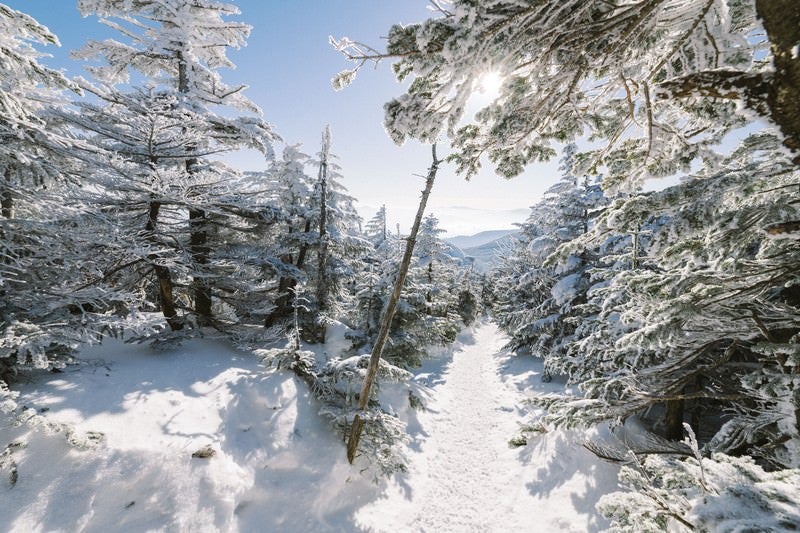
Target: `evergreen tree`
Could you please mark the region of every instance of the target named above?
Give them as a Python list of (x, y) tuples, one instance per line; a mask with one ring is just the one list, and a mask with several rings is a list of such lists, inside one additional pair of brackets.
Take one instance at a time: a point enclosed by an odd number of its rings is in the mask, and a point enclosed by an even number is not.
[[(372, 342), (379, 330), (381, 317), (386, 303), (386, 295), (391, 293), (395, 272), (402, 256), (402, 240), (389, 232), (384, 240), (380, 230), (377, 234), (368, 232), (371, 224), (367, 223), (367, 237), (375, 247), (365, 254), (355, 277), (354, 296), (347, 321), (353, 331), (349, 334), (354, 350), (359, 350)], [(375, 217), (382, 221), (385, 215), (385, 208)]]
[(661, 404), (666, 435), (677, 439), (683, 423), (688, 421), (711, 450), (754, 456), (773, 468), (800, 465), (797, 452), (798, 402), (792, 361), (797, 332), (796, 321), (798, 306), (794, 268), (797, 241), (788, 238), (767, 239), (762, 229), (777, 217), (794, 218), (790, 197), (798, 178), (792, 163), (779, 154), (776, 137), (760, 134), (751, 136), (726, 160), (716, 175), (698, 177), (664, 191), (640, 196), (615, 205), (602, 219), (598, 233), (649, 217), (658, 221), (646, 253), (654, 268), (622, 269), (604, 290), (600, 320), (610, 326), (596, 329), (575, 345), (583, 360), (575, 360), (574, 376), (578, 377), (587, 399), (579, 406), (569, 401), (550, 410), (553, 421), (622, 419)]
[[(304, 338), (311, 342), (322, 342), (326, 322), (342, 318), (352, 296), (356, 265), (371, 245), (359, 234), (360, 218), (355, 209), (355, 200), (341, 183), (340, 169), (330, 148), (330, 132), (326, 130), (318, 161), (313, 161), (294, 146), (284, 151), (284, 160), (274, 164), (267, 174), (275, 205), (282, 209), (271, 232), (272, 255), (280, 260), (271, 262), (270, 268), (279, 278), (274, 306), (268, 314), (265, 323), (267, 327), (277, 326), (285, 327), (293, 313), (292, 302), (295, 292), (307, 301), (307, 310), (301, 313), (300, 324)], [(317, 177), (314, 181), (308, 174), (306, 168), (313, 165), (317, 169)]]
[[(782, 130), (786, 147), (797, 151), (800, 120), (797, 110), (799, 57), (791, 51), (800, 37), (796, 22), (800, 17), (792, 0), (741, 0), (608, 2), (604, 0), (529, 3), (524, 2), (456, 0), (438, 5), (433, 17), (421, 23), (390, 28), (386, 54), (346, 39), (331, 42), (353, 62), (353, 68), (334, 79), (335, 87), (349, 83), (364, 64), (389, 57), (397, 60), (392, 68), (399, 79), (411, 78), (407, 92), (385, 105), (387, 130), (397, 143), (409, 137), (427, 141), (446, 131), (457, 147), (453, 158), (468, 176), (476, 173), (485, 154), (503, 176), (518, 175), (528, 163), (555, 155), (552, 145), (587, 133), (594, 138), (608, 140), (608, 144), (585, 159), (587, 167), (603, 164), (607, 168), (606, 187), (633, 190), (644, 178), (686, 172), (697, 157), (712, 163), (719, 159), (713, 150), (728, 132), (759, 116), (772, 120)], [(491, 71), (504, 81), (498, 96), (464, 125), (462, 121), (470, 95), (480, 88), (482, 77)], [(767, 42), (757, 30), (757, 16), (765, 31)], [(773, 54), (763, 61), (764, 51), (769, 45)]]
[(314, 184), (312, 179), (306, 172), (306, 168), (310, 163), (310, 157), (300, 151), (300, 146), (286, 146), (283, 152), (283, 158), (272, 163), (266, 177), (274, 197), (276, 206), (281, 206), (282, 210), (278, 223), (272, 232), (273, 238), (270, 242), (274, 256), (280, 260), (269, 265), (272, 274), (278, 277), (277, 293), (274, 297), (274, 303), (265, 320), (265, 327), (284, 325), (286, 321), (293, 313), (293, 292), (300, 282), (307, 283), (306, 262), (309, 252), (315, 241), (312, 231), (314, 212), (311, 201)]
[(335, 161), (336, 157), (331, 151), (331, 138), (330, 129), (326, 127), (318, 162), (319, 173), (312, 198), (313, 217), (318, 230), (314, 249), (317, 256), (317, 267), (311, 277), (315, 287), (314, 312), (315, 316), (306, 327), (312, 340), (324, 342), (325, 322), (341, 317), (352, 295), (356, 264), (371, 246), (361, 235), (361, 219), (355, 208), (355, 199), (347, 194), (347, 190), (341, 183), (341, 169)]
[(546, 191), (541, 202), (532, 208), (530, 216), (521, 227), (520, 240), (512, 254), (504, 258), (505, 263), (496, 270), (494, 283), (499, 301), (495, 307), (495, 316), (499, 324), (510, 333), (512, 348), (524, 347), (535, 355), (546, 359), (548, 368), (555, 370), (566, 346), (583, 320), (580, 306), (586, 303), (588, 290), (592, 284), (590, 271), (597, 263), (599, 252), (596, 248), (570, 249), (558, 248), (587, 233), (592, 225), (593, 219), (607, 202), (596, 180), (588, 177), (579, 178), (571, 171), (577, 146), (567, 145), (561, 164), (562, 178)]
[(103, 291), (77, 290), (84, 280), (93, 274), (93, 263), (86, 260), (84, 247), (92, 241), (80, 230), (83, 223), (80, 211), (64, 201), (71, 187), (71, 181), (80, 175), (82, 169), (68, 154), (76, 146), (61, 123), (49, 113), (50, 109), (64, 104), (62, 90), (80, 91), (60, 73), (41, 65), (35, 45), (58, 44), (57, 37), (29, 16), (0, 3), (0, 397), (3, 410), (12, 410), (15, 404), (6, 400), (5, 380), (14, 376), (20, 366), (48, 367), (59, 364), (59, 360), (73, 351), (81, 341), (93, 339), (104, 326), (87, 319), (87, 314), (97, 311), (101, 313), (117, 299), (118, 295)]
[[(254, 115), (260, 110), (241, 94), (244, 87), (230, 87), (221, 80), (218, 69), (233, 66), (226, 56), (226, 49), (242, 47), (251, 28), (243, 23), (225, 21), (226, 17), (238, 14), (236, 7), (215, 2), (178, 0), (123, 3), (107, 0), (83, 0), (78, 3), (83, 15), (97, 14), (103, 22), (120, 32), (129, 42), (107, 40), (102, 42), (90, 41), (75, 57), (100, 60), (101, 64), (89, 67), (97, 83), (82, 82), (84, 87), (98, 97), (100, 104), (80, 103), (80, 113), (72, 117), (73, 122), (86, 130), (88, 139), (105, 150), (107, 162), (98, 161), (95, 179), (107, 196), (102, 201), (122, 217), (134, 219), (122, 230), (128, 242), (120, 252), (137, 254), (155, 275), (161, 309), (172, 329), (180, 329), (184, 323), (178, 316), (178, 306), (191, 300), (195, 318), (207, 324), (212, 317), (212, 291), (225, 277), (226, 264), (233, 260), (210, 241), (220, 227), (248, 229), (249, 224), (231, 220), (231, 215), (258, 221), (264, 209), (252, 195), (244, 201), (233, 184), (240, 180), (236, 172), (208, 156), (243, 148), (255, 148), (269, 154), (273, 135), (268, 125)], [(132, 72), (145, 77), (146, 88), (124, 92), (119, 88), (129, 83)], [(251, 114), (231, 117), (211, 110), (222, 105)], [(177, 289), (189, 285), (191, 290), (175, 295)], [(113, 268), (126, 262), (116, 255)]]
[(386, 240), (388, 236), (387, 225), (387, 219), (386, 206), (383, 204), (374, 217), (367, 222), (365, 226), (365, 235), (374, 243), (378, 244)]
[[(411, 367), (420, 365), (428, 346), (446, 345), (454, 341), (461, 328), (475, 319), (479, 312), (477, 293), (477, 277), (456, 256), (455, 250), (440, 238), (444, 230), (440, 228), (438, 219), (433, 215), (427, 215), (421, 222), (402, 293), (392, 320), (387, 343), (383, 351), (384, 356), (390, 363), (403, 367)], [(355, 285), (355, 299), (350, 321), (353, 330), (350, 334), (354, 350), (361, 350), (370, 346), (378, 332), (382, 315), (395, 280), (397, 265), (402, 254), (403, 240), (390, 235), (364, 257)]]

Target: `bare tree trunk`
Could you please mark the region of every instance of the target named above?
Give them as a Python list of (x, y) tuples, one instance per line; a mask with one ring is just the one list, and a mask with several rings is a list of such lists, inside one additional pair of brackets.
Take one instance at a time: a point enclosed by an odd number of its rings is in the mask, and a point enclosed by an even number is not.
[[(756, 0), (757, 12), (762, 21), (771, 46), (775, 71), (771, 77), (766, 99), (770, 117), (780, 128), (785, 137), (784, 143), (796, 154), (800, 151), (800, 58), (796, 52), (796, 46), (800, 39), (800, 12), (796, 0)], [(800, 164), (800, 156), (795, 158), (795, 163)]]
[(641, 224), (637, 224), (637, 228), (632, 234), (632, 269), (636, 270), (639, 266), (640, 242)]
[[(372, 352), (364, 381), (359, 398), (359, 410), (363, 412), (367, 408), (371, 389), (376, 376), (383, 349), (388, 338), (390, 328), (408, 271), (419, 228), (423, 217), (425, 208), (441, 161), (437, 157), (435, 143), (432, 147), (432, 157), (433, 161), (428, 173), (414, 222), (406, 244), (405, 251), (398, 272), (394, 287), (383, 316), (380, 329)], [(365, 423), (364, 419), (357, 413), (354, 418), (347, 444), (347, 460), (352, 464), (357, 451), (359, 442)]]
[[(292, 297), (291, 290), (296, 286), (296, 279), (286, 276), (280, 276), (277, 290), (278, 296), (274, 301), (275, 308), (266, 316), (264, 325), (268, 328), (274, 326), (279, 319), (286, 318), (291, 313), (292, 305)], [(294, 258), (289, 254), (280, 257), (281, 261), (284, 265), (294, 265)]]
[[(784, 143), (795, 155), (793, 162), (800, 167), (800, 111), (800, 56), (797, 52), (797, 46), (800, 41), (800, 11), (795, 0), (756, 0), (757, 14), (761, 19), (767, 34), (771, 47), (775, 69), (774, 77), (767, 98), (771, 119), (777, 123), (785, 137)], [(800, 432), (800, 403), (795, 399), (795, 427)], [(794, 366), (791, 373), (800, 373), (800, 367)]]
[(676, 441), (682, 440), (684, 430), (683, 426), (684, 404), (684, 399), (678, 399), (676, 400), (670, 400), (666, 401), (665, 425), (666, 425), (665, 436), (668, 439)]
[[(308, 244), (303, 244), (300, 248), (296, 265), (295, 266), (299, 269), (303, 269), (307, 255), (308, 251)], [(311, 229), (311, 220), (307, 220), (304, 229), (304, 233), (308, 233)]]
[(431, 258), (427, 271), (428, 289), (426, 296), (426, 301), (431, 309), (428, 311), (432, 313), (432, 295), (431, 288), (433, 285), (433, 259)]
[[(176, 331), (182, 329), (183, 325), (177, 315), (173, 291), (173, 283), (171, 278), (171, 274), (168, 268), (162, 265), (154, 264), (154, 270), (158, 281), (159, 291), (159, 303), (162, 312), (171, 330)], [(147, 232), (152, 235), (156, 230), (161, 206), (161, 202), (151, 200), (149, 204), (148, 215), (148, 220), (146, 226)], [(158, 259), (152, 255), (149, 258), (152, 262)]]
[[(204, 270), (209, 261), (210, 248), (208, 244), (207, 219), (205, 210), (200, 209), (189, 209), (190, 251), (195, 265), (195, 269), (201, 271), (195, 275), (192, 283), (195, 303), (195, 312), (202, 323), (208, 323), (212, 316), (212, 307), (211, 292), (207, 281), (204, 277)], [(187, 169), (190, 164), (187, 159)]]
[(387, 237), (387, 225), (386, 208), (385, 204), (383, 204), (380, 211), (381, 217), (382, 242), (386, 241)]

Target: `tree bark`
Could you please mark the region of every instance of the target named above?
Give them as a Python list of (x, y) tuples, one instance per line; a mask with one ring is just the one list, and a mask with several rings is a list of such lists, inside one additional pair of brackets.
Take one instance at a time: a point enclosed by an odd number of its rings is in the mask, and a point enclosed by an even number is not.
[(677, 441), (682, 440), (683, 436), (683, 431), (684, 399), (679, 399), (677, 400), (669, 400), (666, 402), (665, 425), (665, 436), (667, 439)]
[(767, 34), (773, 56), (774, 72), (767, 74), (719, 70), (696, 73), (660, 84), (658, 98), (702, 96), (717, 98), (742, 100), (746, 105), (766, 118), (770, 119), (778, 126), (784, 137), (783, 144), (795, 154), (794, 163), (800, 165), (800, 54), (796, 53), (796, 47), (800, 41), (800, 11), (795, 0), (756, 0), (756, 10)]
[(381, 208), (381, 220), (382, 238), (382, 242), (386, 241), (387, 237), (387, 226), (386, 211), (386, 207), (384, 203)]
[[(775, 71), (774, 80), (767, 98), (772, 120), (777, 123), (784, 136), (784, 143), (796, 156), (793, 160), (796, 165), (800, 166), (800, 52), (800, 12), (796, 0), (756, 0), (757, 14), (761, 19), (770, 42)], [(800, 432), (800, 405), (795, 404), (795, 428)], [(795, 366), (792, 371), (799, 372)]]
[[(275, 303), (275, 309), (270, 312), (265, 319), (265, 327), (270, 327), (278, 323), (279, 320), (289, 317), (293, 312), (293, 300), (294, 296), (292, 291), (297, 285), (297, 279), (289, 276), (283, 276), (279, 279), (278, 294)], [(305, 243), (300, 246), (296, 263), (293, 264), (293, 259), (291, 255), (286, 255), (282, 260), (285, 264), (294, 266), (298, 269), (303, 269), (307, 255), (308, 247)], [(306, 220), (305, 226), (303, 231), (306, 235), (311, 229), (311, 220)], [(292, 234), (292, 228), (290, 228), (289, 234)]]
[[(800, 54), (796, 53), (796, 48), (800, 43), (800, 12), (796, 0), (756, 0), (757, 14), (761, 19), (770, 42), (775, 71), (767, 96), (767, 102), (772, 120), (779, 126), (784, 136), (784, 144), (795, 153), (800, 152)], [(800, 165), (800, 155), (794, 161)]]
[[(383, 349), (388, 338), (391, 324), (409, 268), (418, 232), (429, 196), (441, 161), (437, 157), (435, 143), (432, 147), (432, 157), (433, 161), (428, 173), (414, 222), (406, 244), (405, 251), (398, 272), (393, 291), (388, 302), (381, 322), (381, 326), (371, 355), (367, 371), (359, 397), (359, 411), (364, 412), (368, 404), (371, 389), (377, 373)], [(352, 464), (365, 423), (360, 414), (356, 414), (354, 418), (347, 444), (347, 460)]]
[(13, 210), (14, 206), (13, 195), (13, 188), (11, 183), (12, 179), (12, 170), (10, 166), (7, 166), (4, 172), (4, 181), (0, 187), (0, 206), (2, 217), (7, 220), (13, 218), (14, 214)]
[[(291, 291), (296, 285), (296, 279), (286, 276), (281, 276), (279, 279), (278, 290), (277, 288), (278, 296), (275, 300), (275, 308), (266, 316), (264, 325), (268, 328), (274, 326), (280, 319), (285, 318), (292, 312), (292, 296)], [(294, 258), (290, 255), (285, 255), (280, 258), (282, 263), (286, 265), (293, 265)]]
[[(207, 217), (205, 210), (198, 208), (189, 208), (189, 225), (190, 237), (189, 250), (194, 263), (195, 271), (192, 283), (192, 290), (194, 298), (194, 310), (200, 324), (210, 323), (212, 315), (212, 302), (210, 290), (206, 276), (205, 267), (209, 261), (209, 255)], [(178, 72), (177, 87), (180, 94), (186, 96), (190, 91), (187, 64), (183, 51), (179, 50), (175, 53), (178, 64)], [(185, 170), (190, 180), (194, 177), (198, 160), (195, 154), (198, 147), (193, 144), (186, 144)]]
[[(159, 295), (159, 304), (162, 312), (169, 326), (172, 331), (177, 331), (182, 329), (183, 325), (177, 315), (176, 307), (173, 292), (173, 284), (170, 271), (168, 268), (162, 265), (154, 264), (154, 270), (158, 281)], [(148, 234), (152, 236), (157, 227), (161, 204), (159, 201), (150, 200), (148, 208), (148, 220), (145, 228)], [(157, 257), (151, 254), (148, 258), (151, 261), (156, 261)]]
[(205, 274), (205, 268), (209, 261), (210, 248), (208, 244), (207, 219), (205, 210), (200, 209), (189, 209), (190, 240), (190, 250), (195, 266), (196, 272), (193, 281), (193, 290), (195, 305), (195, 311), (201, 323), (208, 323), (212, 316), (212, 305), (211, 292)]

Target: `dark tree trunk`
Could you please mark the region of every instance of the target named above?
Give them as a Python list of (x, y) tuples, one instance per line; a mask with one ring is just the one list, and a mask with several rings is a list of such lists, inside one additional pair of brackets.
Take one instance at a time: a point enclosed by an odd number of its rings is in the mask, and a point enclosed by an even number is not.
[[(154, 264), (154, 270), (158, 281), (159, 293), (159, 303), (162, 313), (173, 332), (182, 329), (183, 325), (178, 317), (173, 292), (173, 284), (170, 271), (168, 268), (162, 265)], [(156, 201), (149, 202), (148, 219), (146, 226), (147, 232), (152, 235), (156, 230), (161, 206), (161, 203)], [(149, 258), (153, 262), (159, 260), (156, 256), (151, 255)]]
[(429, 289), (426, 294), (426, 302), (430, 305), (432, 302), (432, 293), (430, 289), (433, 284), (433, 261), (432, 258), (428, 266), (427, 273), (427, 277)]
[[(294, 311), (292, 303), (293, 299), (292, 291), (296, 286), (298, 281), (295, 277), (283, 276), (279, 279), (278, 296), (275, 302), (275, 307), (265, 319), (265, 327), (275, 326), (278, 322), (291, 316)], [(308, 246), (304, 244), (299, 249), (297, 261), (294, 265), (296, 268), (302, 270), (307, 256)], [(282, 262), (288, 265), (292, 265), (293, 259), (291, 255), (282, 256)], [(311, 229), (311, 221), (307, 219), (303, 232), (307, 234)], [(289, 233), (293, 233), (291, 227)]]
[(328, 259), (327, 202), (328, 157), (330, 146), (330, 129), (326, 128), (323, 137), (319, 175), (320, 212), (319, 221), (319, 234), (316, 301), (317, 300), (318, 319), (312, 341), (324, 344), (326, 335), (325, 316), (329, 308), (328, 301), (330, 291), (327, 270)]
[(665, 437), (668, 439), (677, 441), (682, 440), (684, 431), (683, 427), (684, 417), (684, 399), (679, 399), (677, 400), (669, 400), (666, 402), (665, 425)]
[[(779, 126), (784, 136), (784, 144), (796, 155), (794, 159), (795, 164), (800, 165), (800, 54), (797, 54), (797, 48), (800, 44), (800, 11), (796, 0), (756, 0), (757, 12), (762, 21), (771, 45), (775, 70), (774, 78), (767, 96), (767, 102), (772, 120)], [(795, 427), (800, 431), (800, 405), (795, 404)], [(799, 372), (796, 365), (791, 371)]]
[(774, 71), (766, 74), (724, 70), (714, 70), (695, 73), (659, 84), (659, 98), (679, 98), (699, 96), (726, 99), (737, 99), (761, 115), (773, 121), (780, 129), (784, 137), (784, 144), (795, 154), (794, 163), (800, 165), (800, 56), (795, 53), (795, 47), (800, 41), (800, 11), (796, 0), (755, 0), (756, 8), (769, 40), (773, 57)]
[[(190, 237), (189, 250), (194, 263), (195, 274), (192, 283), (192, 289), (194, 300), (194, 310), (200, 324), (205, 324), (210, 322), (212, 315), (212, 304), (211, 293), (208, 282), (206, 266), (209, 262), (209, 256), (207, 215), (205, 210), (197, 208), (189, 208), (189, 225)], [(187, 63), (182, 51), (178, 50), (176, 54), (178, 65), (178, 75), (177, 84), (179, 93), (185, 95), (190, 92)], [(196, 151), (198, 147), (192, 144), (187, 144), (186, 151), (185, 170), (190, 180), (195, 174), (197, 163)]]
[(195, 266), (196, 273), (193, 280), (193, 292), (195, 304), (195, 311), (201, 323), (208, 323), (212, 316), (212, 304), (211, 293), (206, 276), (206, 266), (209, 262), (210, 248), (208, 244), (207, 219), (205, 210), (200, 209), (189, 209), (190, 239), (190, 250)]
[(381, 220), (382, 238), (382, 242), (387, 240), (387, 228), (386, 207), (384, 203), (381, 208)]
[[(294, 277), (283, 276), (279, 278), (278, 290), (278, 296), (275, 301), (275, 308), (265, 317), (265, 327), (269, 328), (277, 324), (279, 321), (288, 317), (293, 313), (292, 298), (292, 290), (296, 287), (297, 281)], [(281, 257), (281, 261), (287, 265), (293, 265), (293, 259), (291, 255), (286, 255)]]
[[(303, 244), (300, 248), (296, 265), (295, 265), (298, 269), (302, 269), (304, 266), (308, 251), (308, 244)], [(308, 233), (311, 229), (311, 221), (307, 219), (304, 229), (304, 233)]]
[(2, 214), (2, 218), (7, 219), (13, 218), (14, 214), (13, 188), (11, 183), (12, 177), (12, 171), (10, 167), (6, 167), (4, 174), (4, 180), (2, 184), (0, 184), (0, 209)]
[(319, 165), (319, 247), (317, 251), (317, 310), (319, 322), (316, 329), (315, 341), (321, 343), (325, 343), (325, 314), (328, 310), (328, 296), (330, 292), (328, 285), (328, 169), (328, 150), (327, 137), (323, 137), (322, 154), (322, 160)]
[[(800, 42), (800, 11), (797, 0), (756, 0), (757, 14), (761, 19), (771, 45), (775, 70), (767, 95), (767, 103), (771, 118), (780, 128), (785, 137), (784, 142), (786, 146), (796, 153), (800, 152), (800, 59), (795, 52), (795, 48)], [(800, 165), (800, 155), (794, 161)]]

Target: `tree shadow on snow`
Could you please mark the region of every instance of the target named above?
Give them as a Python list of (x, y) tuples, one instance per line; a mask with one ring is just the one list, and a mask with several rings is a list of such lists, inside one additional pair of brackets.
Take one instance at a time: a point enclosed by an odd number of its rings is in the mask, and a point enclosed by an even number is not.
[[(551, 498), (554, 492), (572, 491), (569, 495), (575, 511), (586, 516), (586, 531), (598, 531), (608, 527), (608, 523), (595, 508), (597, 501), (613, 487), (617, 486), (617, 466), (603, 462), (582, 446), (587, 437), (586, 432), (555, 430), (543, 434), (527, 433), (528, 444), (519, 450), (519, 460), (536, 476), (525, 485), (533, 496), (542, 499)], [(499, 371), (504, 382), (526, 397), (555, 393), (575, 394), (574, 390), (567, 384), (564, 376), (554, 375), (547, 381), (543, 380), (544, 372), (543, 360), (523, 352), (505, 352), (499, 362)], [(524, 419), (536, 419), (537, 409), (528, 406), (518, 409)]]
[[(302, 382), (292, 375), (287, 382), (285, 373), (275, 373), (268, 381), (279, 381), (280, 395), (267, 398), (246, 380), (238, 381), (232, 389), (238, 405), (231, 405), (224, 415), (220, 433), (225, 437), (221, 444), (222, 451), (237, 464), (246, 466), (249, 476), (248, 487), (236, 496), (235, 514), (237, 529), (243, 531), (361, 531), (355, 520), (355, 514), (362, 505), (377, 498), (380, 488), (346, 461), (344, 444), (318, 413), (320, 407)], [(276, 409), (254, 410), (251, 406), (276, 404), (282, 405)]]
[[(121, 413), (145, 402), (155, 393), (176, 394), (170, 400), (174, 403), (186, 397), (200, 398), (210, 396), (224, 388), (229, 377), (214, 380), (226, 371), (253, 372), (257, 366), (253, 357), (236, 351), (222, 342), (191, 340), (167, 354), (143, 346), (131, 346), (115, 341), (87, 349), (77, 365), (69, 366), (60, 374), (39, 373), (32, 375), (27, 385), (21, 387), (26, 402), (37, 408), (45, 408), (53, 413), (62, 407), (77, 410), (87, 418), (100, 413)], [(198, 351), (204, 352), (201, 358), (196, 355)], [(219, 356), (214, 355), (211, 351), (219, 352)]]
[(616, 487), (618, 467), (603, 462), (582, 446), (586, 435), (571, 431), (556, 431), (528, 438), (530, 442), (521, 450), (520, 459), (525, 465), (540, 466), (535, 471), (535, 478), (525, 485), (533, 496), (543, 499), (552, 497), (553, 493), (557, 491), (572, 490), (570, 497), (575, 511), (586, 516), (587, 531), (599, 531), (608, 527), (608, 523), (594, 507), (601, 497), (609, 492), (609, 487)]
[[(19, 428), (14, 432), (0, 428), (1, 438), (23, 437), (29, 445), (17, 455), (19, 479), (15, 486), (6, 486), (0, 470), (0, 531), (31, 530), (136, 531), (148, 530), (335, 531), (361, 531), (354, 516), (362, 506), (380, 497), (382, 488), (346, 461), (344, 444), (319, 414), (320, 405), (293, 373), (259, 368), (254, 360), (222, 346), (218, 360), (207, 355), (195, 358), (190, 346), (184, 351), (160, 355), (141, 350), (109, 363), (99, 361), (68, 369), (66, 375), (42, 375), (40, 380), (25, 387), (24, 400), (30, 406), (47, 408), (46, 418), (56, 421), (65, 416), (83, 426), (89, 426), (93, 415), (123, 415), (135, 409), (159, 410), (143, 436), (133, 434), (141, 428), (123, 428), (140, 439), (122, 451), (104, 443), (96, 450), (79, 451), (68, 447), (63, 435), (46, 435), (43, 431)], [(191, 457), (201, 442), (211, 443), (216, 455), (205, 460)], [(209, 420), (195, 431), (192, 421), (198, 418), (197, 408), (206, 408)], [(164, 438), (165, 446), (138, 444), (151, 437), (155, 443)]]
[(33, 531), (136, 532), (148, 530), (194, 531), (213, 529), (225, 530), (233, 509), (216, 494), (213, 472), (208, 471), (208, 464), (187, 454), (182, 456), (147, 451), (89, 450), (77, 450), (68, 446), (61, 434), (40, 434), (26, 440), (28, 446), (17, 454), (18, 478), (16, 485), (0, 488), (0, 531)]

